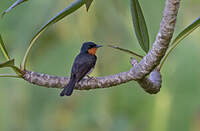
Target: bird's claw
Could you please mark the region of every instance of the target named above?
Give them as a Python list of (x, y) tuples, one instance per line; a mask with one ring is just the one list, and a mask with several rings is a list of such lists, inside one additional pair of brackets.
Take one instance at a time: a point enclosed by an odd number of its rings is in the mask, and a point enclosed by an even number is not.
[(87, 75), (88, 79), (88, 81), (93, 80), (96, 82), (98, 82), (98, 80), (94, 77)]

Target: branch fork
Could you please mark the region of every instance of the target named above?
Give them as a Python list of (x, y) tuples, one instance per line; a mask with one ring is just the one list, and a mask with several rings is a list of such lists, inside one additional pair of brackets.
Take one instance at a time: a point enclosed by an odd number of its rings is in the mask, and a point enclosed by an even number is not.
[[(75, 89), (82, 90), (97, 89), (102, 88), (106, 88), (122, 84), (133, 80), (137, 81), (142, 88), (147, 92), (151, 94), (155, 94), (159, 92), (161, 87), (162, 81), (161, 75), (158, 68), (157, 67), (160, 63), (168, 48), (170, 42), (173, 35), (178, 11), (180, 2), (180, 0), (166, 0), (166, 3), (165, 8), (163, 14), (162, 20), (160, 25), (160, 29), (158, 33), (155, 41), (153, 44), (152, 48), (144, 58), (138, 63), (135, 59), (131, 59), (131, 63), (133, 67), (128, 71), (126, 72), (122, 72), (118, 74), (102, 77), (96, 77), (96, 80), (88, 80), (88, 78), (85, 78), (78, 83), (77, 84), (75, 88)], [(62, 88), (66, 86), (69, 81), (69, 77), (63, 77), (53, 76), (45, 74), (41, 74), (39, 73), (26, 70), (24, 70), (23, 73), (22, 78), (27, 81), (33, 84), (35, 84), (41, 86), (56, 88)], [(146, 76), (149, 75), (149, 78)]]

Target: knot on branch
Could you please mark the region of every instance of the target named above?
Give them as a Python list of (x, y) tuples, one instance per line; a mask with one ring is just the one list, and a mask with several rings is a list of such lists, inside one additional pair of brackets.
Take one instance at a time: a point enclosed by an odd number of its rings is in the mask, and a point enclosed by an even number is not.
[(147, 92), (151, 94), (157, 94), (160, 90), (162, 82), (161, 76), (160, 72), (156, 69), (150, 73), (150, 77), (148, 78), (146, 77), (142, 79), (137, 81), (142, 88)]
[[(162, 82), (162, 78), (160, 72), (156, 69), (155, 69), (150, 73), (150, 77), (149, 78), (145, 77), (141, 79), (138, 79), (136, 80), (143, 89), (147, 92), (151, 94), (155, 94), (159, 92), (161, 87)], [(136, 59), (132, 58), (131, 59), (131, 63), (134, 69), (134, 65), (135, 67), (138, 63)]]

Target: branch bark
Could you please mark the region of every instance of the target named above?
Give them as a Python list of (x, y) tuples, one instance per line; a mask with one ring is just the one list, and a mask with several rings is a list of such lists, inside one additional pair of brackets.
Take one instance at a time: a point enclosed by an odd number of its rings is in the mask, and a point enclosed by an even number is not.
[[(151, 94), (154, 94), (159, 92), (161, 87), (162, 81), (160, 72), (156, 69), (156, 66), (158, 66), (161, 60), (165, 54), (173, 34), (176, 22), (177, 13), (179, 8), (180, 0), (166, 0), (166, 3), (165, 8), (163, 14), (162, 20), (160, 25), (160, 29), (158, 33), (155, 41), (153, 44), (152, 48), (144, 58), (138, 63), (133, 59), (131, 59), (131, 63), (133, 66), (129, 71), (109, 76), (102, 77), (98, 77), (95, 79), (91, 79), (85, 78), (78, 83), (75, 88), (75, 89), (82, 90), (97, 89), (102, 88), (106, 88), (122, 84), (133, 80), (137, 81), (142, 88), (147, 92)], [(65, 77), (51, 76), (46, 74), (42, 74), (35, 72), (24, 70), (23, 73), (23, 79), (33, 84), (34, 84), (47, 87), (59, 88), (63, 88), (69, 81), (69, 77)], [(149, 78), (145, 77), (149, 74), (151, 74)]]
[[(98, 89), (102, 88), (106, 88), (122, 84), (128, 82), (132, 80), (137, 80), (133, 77), (132, 72), (134, 68), (134, 67), (137, 63), (135, 59), (131, 59), (131, 62), (133, 66), (128, 72), (124, 72), (117, 74), (109, 76), (101, 77), (97, 77), (94, 79), (87, 78), (83, 78), (76, 86), (75, 89), (81, 90)], [(69, 77), (61, 77), (48, 75), (30, 71), (24, 71), (24, 73), (23, 78), (27, 81), (33, 84), (46, 87), (58, 88), (62, 88), (66, 86), (69, 81)], [(145, 91), (151, 94), (154, 94), (160, 91), (161, 83), (161, 76), (159, 71), (155, 70), (150, 74), (150, 78), (145, 78), (138, 80), (137, 81)]]

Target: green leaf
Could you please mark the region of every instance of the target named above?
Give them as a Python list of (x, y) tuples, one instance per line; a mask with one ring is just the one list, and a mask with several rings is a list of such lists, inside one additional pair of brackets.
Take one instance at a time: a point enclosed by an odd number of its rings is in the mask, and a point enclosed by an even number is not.
[(175, 47), (185, 38), (190, 34), (196, 29), (200, 26), (200, 17), (198, 17), (195, 21), (188, 26), (181, 32), (177, 35), (177, 37), (173, 40), (171, 45), (167, 51), (160, 64), (158, 67), (160, 70), (161, 68), (166, 60), (166, 59)]
[(16, 2), (12, 4), (9, 8), (2, 13), (2, 17), (12, 9), (17, 6), (26, 1), (28, 0), (16, 0)]
[(93, 1), (94, 0), (86, 0), (85, 3), (87, 12), (89, 9), (89, 8), (91, 5)]
[(149, 37), (148, 30), (146, 24), (145, 19), (143, 15), (142, 10), (138, 1), (139, 0), (130, 0), (131, 10), (133, 24), (136, 35), (136, 36), (141, 47), (146, 53), (149, 51)]
[(4, 57), (7, 59), (5, 60), (10, 60), (10, 58), (7, 51), (5, 47), (5, 45), (1, 36), (0, 34), (0, 44), (1, 52), (2, 50)]
[(85, 0), (77, 0), (75, 1), (70, 5), (64, 9), (55, 16), (51, 18), (48, 22), (44, 24), (34, 36), (30, 42), (30, 44), (26, 52), (22, 62), (22, 70), (24, 70), (26, 65), (27, 58), (29, 54), (30, 50), (32, 47), (34, 43), (41, 34), (51, 25), (59, 21), (65, 17), (71, 14), (81, 7), (81, 6), (85, 4)]
[(12, 60), (9, 60), (5, 62), (0, 64), (0, 68), (9, 67), (14, 66), (14, 59), (10, 59)]
[(107, 46), (121, 51), (132, 55), (137, 57), (141, 59), (144, 57), (134, 52), (127, 49), (124, 49), (120, 47), (112, 45), (109, 45)]

